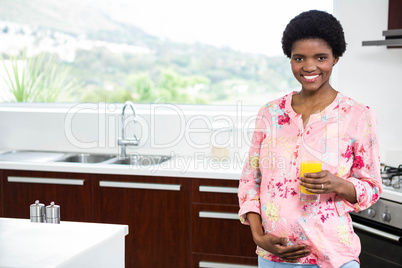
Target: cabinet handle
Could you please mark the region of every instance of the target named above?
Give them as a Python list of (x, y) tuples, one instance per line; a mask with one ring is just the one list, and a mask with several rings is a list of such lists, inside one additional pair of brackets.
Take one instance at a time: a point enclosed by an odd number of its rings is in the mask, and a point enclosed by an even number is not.
[(71, 185), (84, 185), (85, 180), (83, 179), (71, 179), (51, 178), (30, 177), (23, 177), (9, 176), (8, 178), (8, 182), (12, 182), (33, 183), (50, 184)]
[(221, 193), (232, 193), (237, 194), (238, 192), (238, 188), (236, 187), (225, 187), (207, 186), (199, 186), (199, 192), (204, 192)]
[(256, 268), (259, 266), (248, 265), (234, 264), (222, 263), (210, 262), (200, 261), (199, 263), (199, 267), (202, 268)]
[(202, 218), (207, 218), (224, 219), (239, 220), (239, 218), (238, 214), (234, 213), (216, 212), (204, 211), (200, 211), (199, 213), (199, 217)]
[(181, 185), (171, 184), (167, 184), (147, 183), (125, 182), (115, 181), (100, 181), (99, 184), (102, 187), (123, 188), (140, 189), (159, 190), (180, 191), (181, 187)]
[(388, 233), (383, 231), (366, 226), (355, 222), (352, 222), (352, 224), (354, 228), (362, 230), (378, 236), (388, 239), (393, 241), (398, 242), (402, 241), (402, 237)]

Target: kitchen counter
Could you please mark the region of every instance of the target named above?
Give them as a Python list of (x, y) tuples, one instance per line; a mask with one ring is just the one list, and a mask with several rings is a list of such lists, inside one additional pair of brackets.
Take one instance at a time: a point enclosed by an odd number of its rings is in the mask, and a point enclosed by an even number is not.
[(59, 224), (39, 223), (33, 223), (26, 219), (0, 218), (0, 267), (14, 268), (19, 267), (39, 267), (37, 268), (56, 267), (72, 268), (81, 267), (94, 267), (98, 268), (105, 267), (124, 267), (125, 263), (124, 258), (125, 254), (125, 237), (128, 233), (128, 225), (120, 225), (70, 222), (63, 221)]
[(171, 160), (158, 165), (146, 166), (116, 165), (118, 164), (88, 163), (49, 162), (8, 161), (0, 161), (0, 169), (23, 170), (39, 171), (84, 173), (105, 174), (137, 175), (154, 176), (183, 177), (189, 178), (224, 179), (239, 180), (243, 168), (244, 156), (234, 157), (229, 160), (218, 161), (210, 157), (206, 157), (202, 154), (196, 155), (190, 157), (178, 156), (173, 156)]

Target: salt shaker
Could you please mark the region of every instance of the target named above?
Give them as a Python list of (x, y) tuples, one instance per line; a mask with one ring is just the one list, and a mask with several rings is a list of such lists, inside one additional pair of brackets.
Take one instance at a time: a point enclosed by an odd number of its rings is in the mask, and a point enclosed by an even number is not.
[(51, 205), (46, 206), (46, 222), (49, 223), (54, 223), (59, 224), (60, 222), (60, 207), (59, 205), (55, 205), (55, 204), (53, 201), (49, 204)]
[(39, 204), (39, 200), (36, 200), (35, 203), (30, 206), (30, 221), (33, 222), (39, 222), (44, 223), (45, 221), (45, 205), (40, 203)]

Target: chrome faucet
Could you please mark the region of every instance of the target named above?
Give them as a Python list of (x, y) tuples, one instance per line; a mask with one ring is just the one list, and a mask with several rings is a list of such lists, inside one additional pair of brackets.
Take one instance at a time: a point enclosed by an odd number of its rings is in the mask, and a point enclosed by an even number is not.
[(136, 136), (134, 133), (134, 138), (130, 139), (126, 138), (125, 135), (125, 111), (128, 105), (130, 107), (133, 113), (134, 117), (134, 123), (137, 122), (136, 114), (135, 110), (134, 105), (131, 101), (126, 101), (122, 109), (121, 120), (121, 129), (122, 135), (121, 133), (121, 138), (118, 139), (118, 144), (120, 147), (120, 157), (124, 158), (127, 157), (126, 152), (126, 147), (127, 145), (138, 146), (140, 141)]

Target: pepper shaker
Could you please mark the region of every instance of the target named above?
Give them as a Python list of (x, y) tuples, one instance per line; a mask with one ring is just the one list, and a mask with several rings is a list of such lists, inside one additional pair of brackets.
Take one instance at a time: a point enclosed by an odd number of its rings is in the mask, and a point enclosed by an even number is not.
[(44, 223), (45, 221), (45, 205), (40, 203), (39, 204), (39, 200), (36, 200), (35, 203), (30, 206), (30, 221), (33, 222), (39, 222)]
[(49, 223), (54, 223), (59, 224), (60, 222), (60, 207), (59, 205), (55, 205), (55, 204), (53, 201), (49, 204), (51, 205), (46, 206), (46, 222)]

